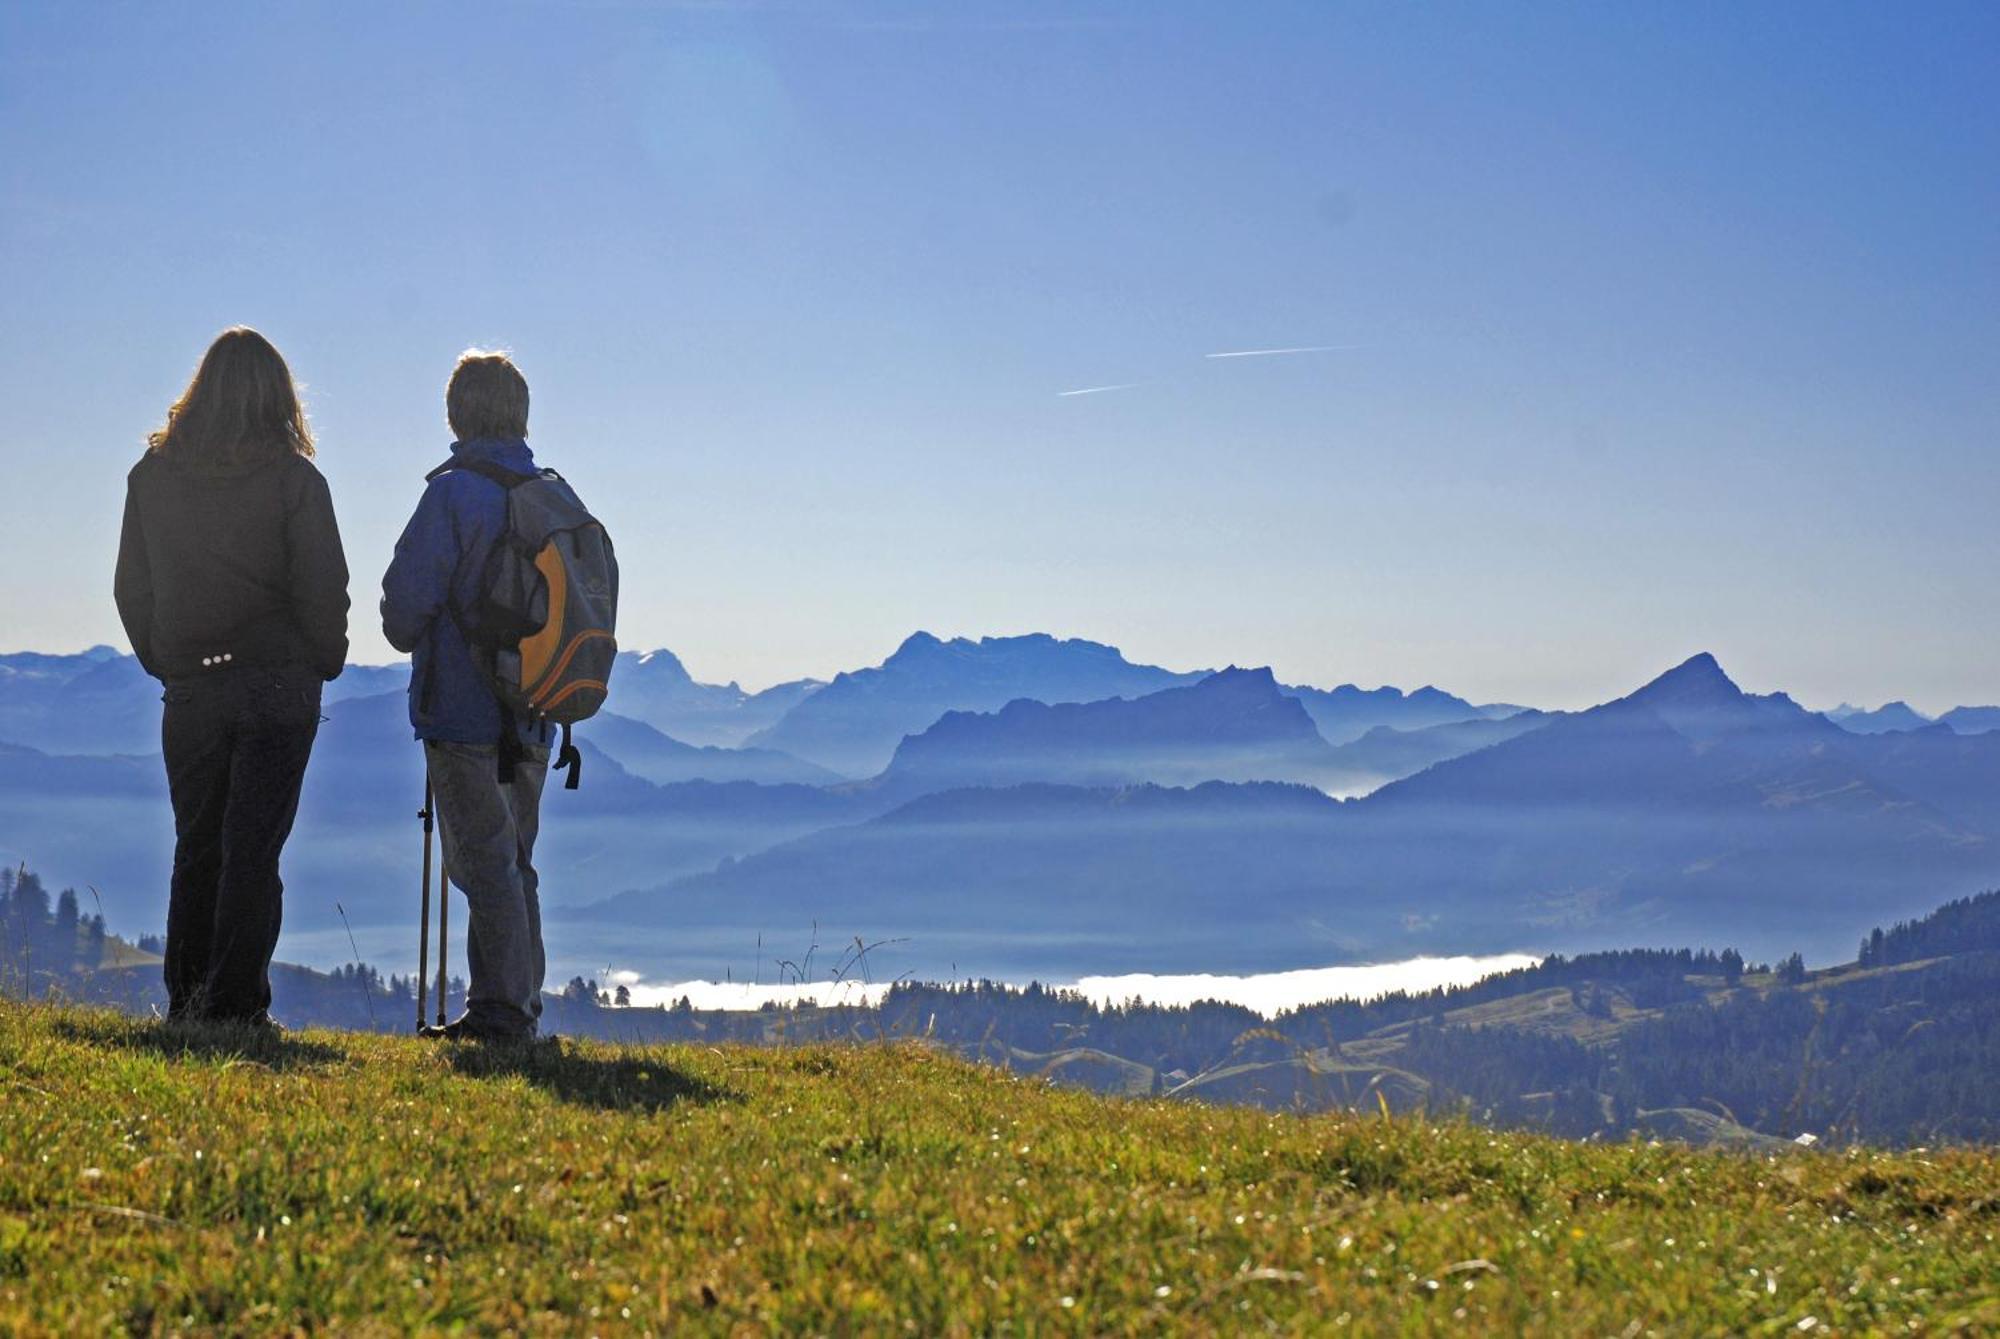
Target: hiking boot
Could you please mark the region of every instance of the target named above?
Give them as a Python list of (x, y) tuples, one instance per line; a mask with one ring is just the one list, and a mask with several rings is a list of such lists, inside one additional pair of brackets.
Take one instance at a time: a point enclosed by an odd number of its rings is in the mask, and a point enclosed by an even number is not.
[(456, 1042), (506, 1043), (521, 1044), (534, 1041), (534, 1032), (505, 1032), (478, 1025), (468, 1014), (446, 1024), (420, 1026), (418, 1036), (423, 1038)]
[(186, 1015), (178, 1020), (170, 1020), (170, 1026), (202, 1030), (220, 1028), (237, 1029), (260, 1036), (276, 1038), (284, 1035), (288, 1030), (267, 1012), (261, 1011), (253, 1015), (224, 1015), (218, 1014)]

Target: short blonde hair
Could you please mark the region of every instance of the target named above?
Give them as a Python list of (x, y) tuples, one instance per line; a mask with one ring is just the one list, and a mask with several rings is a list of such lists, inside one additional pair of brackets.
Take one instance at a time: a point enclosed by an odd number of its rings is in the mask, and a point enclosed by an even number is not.
[(470, 349), (461, 354), (449, 382), (446, 396), (447, 420), (456, 439), (463, 441), (485, 438), (526, 438), (530, 393), (525, 379), (506, 353)]

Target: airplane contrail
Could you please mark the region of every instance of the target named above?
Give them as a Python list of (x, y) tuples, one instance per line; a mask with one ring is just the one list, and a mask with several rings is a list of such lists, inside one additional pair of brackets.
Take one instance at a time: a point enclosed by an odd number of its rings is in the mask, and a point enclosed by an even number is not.
[(1244, 350), (1209, 353), (1203, 356), (1209, 359), (1239, 358), (1302, 354), (1356, 349), (1364, 346), (1349, 344), (1342, 345), (1306, 346)]
[(1057, 392), (1058, 398), (1081, 396), (1134, 388), (1144, 383), (1121, 383), (1117, 384), (1081, 388)]

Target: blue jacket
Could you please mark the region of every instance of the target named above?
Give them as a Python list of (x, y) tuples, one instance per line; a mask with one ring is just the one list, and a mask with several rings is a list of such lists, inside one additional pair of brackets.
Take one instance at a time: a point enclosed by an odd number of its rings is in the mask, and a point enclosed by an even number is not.
[[(452, 610), (468, 611), (476, 607), (486, 557), (506, 526), (506, 494), (499, 484), (469, 470), (451, 470), (429, 483), (397, 544), (391, 565), (383, 578), (382, 619), (384, 636), (396, 649), (413, 654), (408, 713), (418, 739), (469, 744), (496, 744), (501, 734), (500, 707), (483, 672), (477, 667)], [(453, 458), (479, 458), (523, 474), (538, 469), (525, 441), (480, 439), (452, 444)], [(545, 727), (521, 725), (522, 741), (545, 744)]]

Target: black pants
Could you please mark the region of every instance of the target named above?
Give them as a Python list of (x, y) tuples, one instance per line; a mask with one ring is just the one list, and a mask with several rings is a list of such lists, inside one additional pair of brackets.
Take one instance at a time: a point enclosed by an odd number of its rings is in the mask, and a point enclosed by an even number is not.
[(230, 667), (168, 685), (164, 698), (163, 752), (177, 829), (164, 960), (170, 1017), (252, 1020), (266, 1011), (271, 998), (268, 970), (281, 925), (280, 853), (293, 825), (306, 766), (317, 731), (322, 682), (310, 669)]

